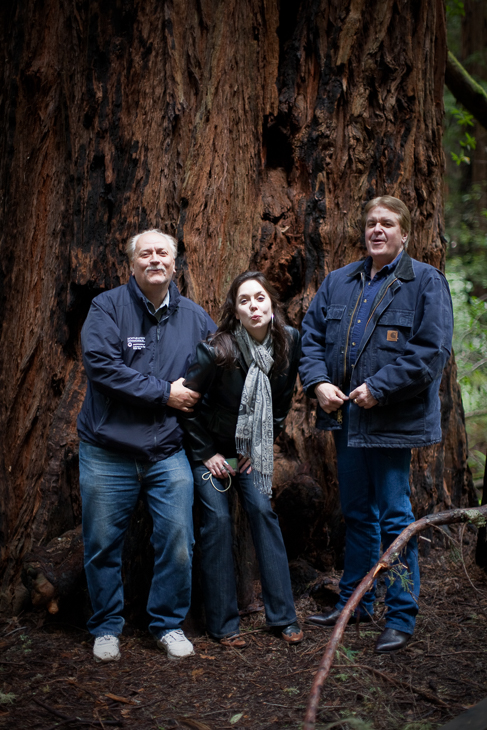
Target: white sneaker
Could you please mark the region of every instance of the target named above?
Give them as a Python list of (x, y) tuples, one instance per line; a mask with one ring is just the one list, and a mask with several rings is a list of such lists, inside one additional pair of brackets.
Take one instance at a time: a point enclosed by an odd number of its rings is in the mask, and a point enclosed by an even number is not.
[(101, 662), (118, 661), (121, 656), (119, 639), (113, 635), (103, 635), (105, 636), (100, 636), (95, 639), (93, 650), (95, 661)]
[(181, 629), (177, 629), (163, 635), (157, 642), (158, 647), (165, 650), (169, 659), (180, 659), (194, 654), (193, 646), (189, 640), (185, 636)]

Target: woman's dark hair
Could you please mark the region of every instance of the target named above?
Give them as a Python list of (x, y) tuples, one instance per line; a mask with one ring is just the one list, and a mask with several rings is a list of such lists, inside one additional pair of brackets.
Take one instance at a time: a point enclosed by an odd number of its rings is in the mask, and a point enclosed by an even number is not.
[(256, 280), (268, 294), (271, 300), (274, 318), (270, 325), (274, 349), (274, 367), (278, 372), (283, 370), (288, 362), (289, 344), (288, 338), (285, 328), (285, 322), (276, 290), (263, 274), (257, 271), (246, 271), (237, 276), (233, 281), (230, 287), (220, 313), (219, 328), (209, 339), (210, 344), (215, 348), (216, 363), (226, 368), (231, 368), (236, 366), (240, 352), (233, 334), (239, 323), (236, 317), (237, 294), (241, 285), (250, 280)]

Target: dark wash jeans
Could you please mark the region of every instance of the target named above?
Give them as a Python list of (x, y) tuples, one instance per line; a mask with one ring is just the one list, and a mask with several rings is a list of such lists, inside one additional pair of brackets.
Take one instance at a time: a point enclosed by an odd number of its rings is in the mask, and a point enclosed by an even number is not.
[[(339, 488), (342, 510), (346, 525), (345, 560), (344, 571), (340, 583), (340, 597), (336, 607), (341, 610), (361, 580), (379, 559), (381, 542), (384, 553), (397, 536), (415, 519), (411, 508), (409, 477), (411, 454), (410, 448), (356, 448), (347, 446), (349, 408), (359, 407), (348, 402), (343, 408), (343, 430), (333, 432), (337, 451)], [(420, 587), (417, 542), (415, 537), (410, 540), (395, 567), (410, 583), (406, 586), (397, 573), (389, 571), (386, 576), (386, 627), (412, 634), (414, 630)], [(375, 587), (362, 598), (359, 610), (372, 614), (375, 591)]]
[[(218, 492), (212, 485), (210, 480), (204, 480), (203, 475), (209, 471), (201, 462), (196, 462), (193, 467), (196, 493), (201, 503), (201, 522), (200, 535), (202, 576), (207, 630), (214, 638), (221, 638), (239, 632), (239, 618), (235, 575), (232, 549), (233, 539), (232, 522), (227, 494)], [(262, 494), (254, 487), (252, 475), (242, 474), (233, 479), (231, 489), (237, 488), (243, 506), (248, 516), (260, 570), (263, 600), (265, 606), (267, 625), (272, 626), (285, 626), (297, 621), (294, 605), (287, 556), (277, 516), (272, 509), (270, 497)], [(213, 481), (219, 489), (224, 488), (225, 483), (213, 477)]]

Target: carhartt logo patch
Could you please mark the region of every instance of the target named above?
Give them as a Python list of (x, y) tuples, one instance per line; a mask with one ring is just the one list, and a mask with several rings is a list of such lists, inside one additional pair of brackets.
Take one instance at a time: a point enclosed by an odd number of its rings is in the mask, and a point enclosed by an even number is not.
[(146, 346), (145, 341), (145, 337), (128, 337), (127, 340), (127, 346), (128, 348), (132, 348), (134, 350), (140, 350), (145, 348)]
[(387, 341), (396, 342), (398, 341), (398, 331), (394, 330), (388, 330), (387, 333)]

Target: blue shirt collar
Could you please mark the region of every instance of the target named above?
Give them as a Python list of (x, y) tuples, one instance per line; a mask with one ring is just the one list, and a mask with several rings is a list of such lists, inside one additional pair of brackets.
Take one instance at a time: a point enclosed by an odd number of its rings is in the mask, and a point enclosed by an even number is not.
[[(376, 277), (381, 276), (379, 277), (384, 278), (394, 271), (400, 260), (405, 249), (402, 249), (393, 261), (385, 265), (377, 272)], [(373, 261), (371, 256), (368, 256), (364, 263), (364, 272), (366, 276), (370, 278), (371, 270)]]

